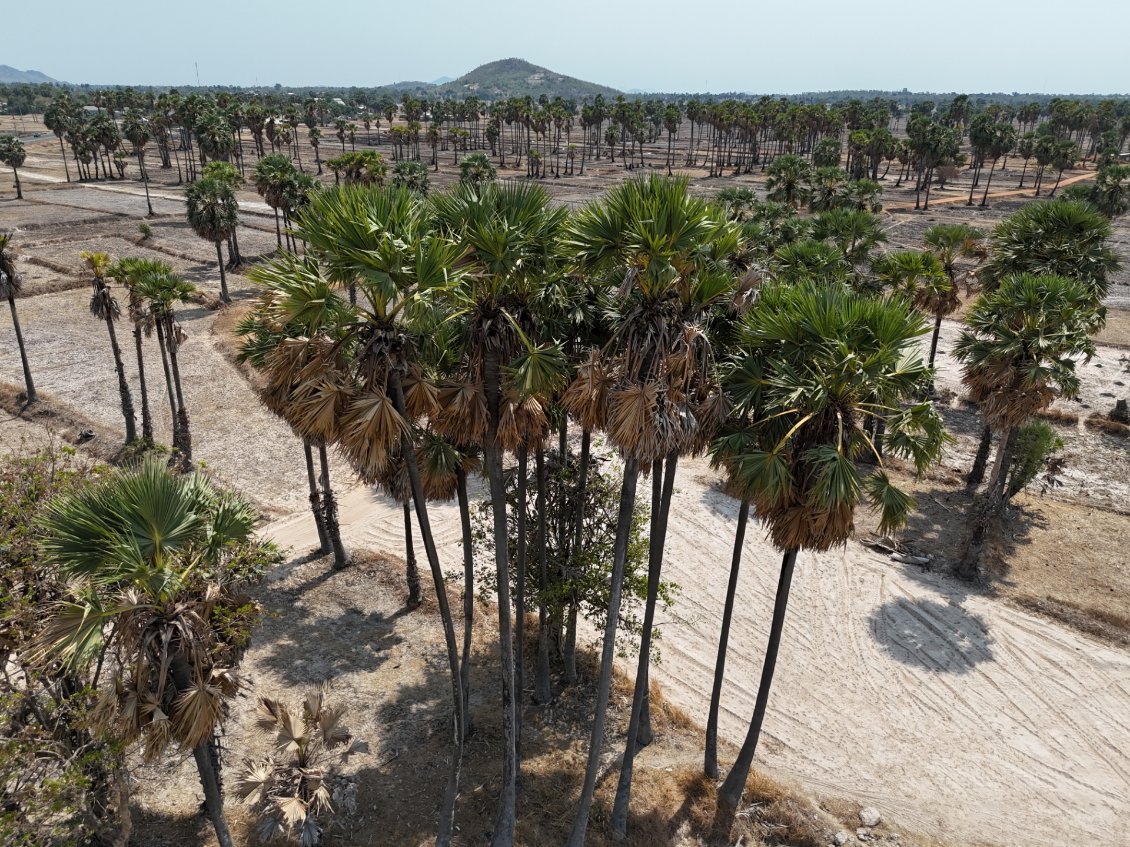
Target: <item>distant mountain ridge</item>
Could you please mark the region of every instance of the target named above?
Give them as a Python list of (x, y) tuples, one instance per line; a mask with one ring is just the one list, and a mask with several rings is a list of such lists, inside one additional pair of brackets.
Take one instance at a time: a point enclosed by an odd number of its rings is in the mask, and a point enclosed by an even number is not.
[(568, 76), (517, 58), (509, 58), (484, 64), (464, 75), (436, 87), (437, 93), (459, 96), (477, 96), (484, 99), (494, 99), (530, 96), (536, 98), (543, 94), (548, 96), (579, 99), (603, 94), (607, 97), (621, 93), (616, 89)]
[(37, 70), (21, 70), (5, 65), (0, 65), (0, 83), (57, 83), (58, 81)]

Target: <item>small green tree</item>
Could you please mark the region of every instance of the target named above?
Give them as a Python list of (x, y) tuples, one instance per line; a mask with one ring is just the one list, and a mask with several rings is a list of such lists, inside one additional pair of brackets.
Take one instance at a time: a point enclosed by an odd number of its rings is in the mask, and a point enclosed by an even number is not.
[(13, 169), (17, 199), (22, 199), (22, 188), (19, 176), (18, 169), (23, 166), (26, 156), (24, 145), (17, 137), (10, 135), (0, 136), (0, 161)]
[(460, 174), (460, 182), (465, 184), (478, 185), (489, 182), (493, 182), (498, 176), (494, 166), (486, 155), (482, 153), (474, 153), (464, 158), (459, 164)]

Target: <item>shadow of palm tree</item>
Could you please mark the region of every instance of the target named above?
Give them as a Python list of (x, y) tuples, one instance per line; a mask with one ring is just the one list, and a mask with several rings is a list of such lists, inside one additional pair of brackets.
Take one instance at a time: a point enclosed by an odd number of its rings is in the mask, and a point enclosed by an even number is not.
[(977, 664), (993, 659), (992, 638), (983, 619), (954, 602), (946, 604), (932, 599), (911, 600), (900, 598), (885, 602), (868, 616), (871, 634), (886, 652), (902, 663), (940, 673), (959, 674), (969, 673)]

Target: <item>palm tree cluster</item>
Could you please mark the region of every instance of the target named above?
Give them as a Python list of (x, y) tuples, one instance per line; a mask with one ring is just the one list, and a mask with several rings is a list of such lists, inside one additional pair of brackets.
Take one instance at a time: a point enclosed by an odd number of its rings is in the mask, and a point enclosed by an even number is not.
[[(497, 597), (502, 736), (502, 780), (491, 843), (514, 843), (528, 668), (533, 666), (533, 701), (544, 704), (553, 697), (552, 645), (579, 600), (550, 604), (547, 588), (595, 569), (582, 550), (587, 484), (596, 478), (592, 440), (600, 432), (618, 458), (603, 595), (607, 605), (588, 764), (569, 844), (583, 845), (594, 797), (625, 590), (640, 476), (652, 479), (643, 616), (637, 625), (639, 666), (611, 826), (626, 833), (635, 754), (651, 740), (648, 675), (670, 506), (680, 458), (710, 450), (766, 527), (787, 561), (768, 655), (780, 643), (788, 576), (799, 549), (825, 550), (849, 539), (856, 507), (866, 501), (880, 510), (884, 528), (896, 528), (914, 504), (885, 471), (881, 454), (908, 461), (918, 473), (937, 458), (946, 436), (927, 396), (932, 373), (917, 345), (929, 327), (919, 311), (947, 308), (918, 290), (945, 288), (950, 278), (933, 252), (918, 267), (876, 282), (866, 260), (879, 231), (835, 216), (874, 213), (836, 207), (815, 222), (799, 218), (794, 207), (741, 195), (715, 201), (691, 195), (686, 180), (654, 176), (629, 180), (571, 215), (535, 183), (469, 180), (427, 198), (400, 186), (354, 182), (315, 192), (291, 222), (302, 255), (285, 250), (251, 272), (261, 291), (257, 306), (240, 327), (244, 357), (262, 372), (261, 397), (306, 443), (338, 451), (364, 482), (380, 487), (404, 507), (407, 543), (416, 519), (444, 632), (451, 691), (453, 752), (439, 817), (437, 844), (451, 843), (463, 745), (470, 730), (470, 650), (475, 541), (467, 478), (481, 471), (490, 495), (484, 527)], [(464, 609), (460, 639), (431, 528), (428, 503), (457, 497), (464, 539)], [(733, 806), (743, 790), (769, 691), (769, 670), (747, 745), (724, 794)], [(823, 273), (786, 252), (800, 244), (839, 256), (835, 272)], [(527, 603), (537, 603), (537, 656), (526, 656)], [(422, 596), (413, 551), (406, 549), (408, 604)], [(566, 664), (560, 685), (576, 681)]]

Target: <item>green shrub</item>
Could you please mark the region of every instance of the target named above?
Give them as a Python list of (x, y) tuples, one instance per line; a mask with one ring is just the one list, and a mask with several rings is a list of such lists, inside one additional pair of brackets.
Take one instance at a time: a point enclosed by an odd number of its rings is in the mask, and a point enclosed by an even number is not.
[(1013, 456), (1007, 483), (1007, 497), (1010, 498), (1033, 482), (1043, 473), (1043, 491), (1061, 485), (1058, 475), (1063, 463), (1055, 455), (1063, 446), (1063, 442), (1048, 423), (1042, 420), (1034, 420), (1023, 426), (1016, 432), (1013, 450)]

